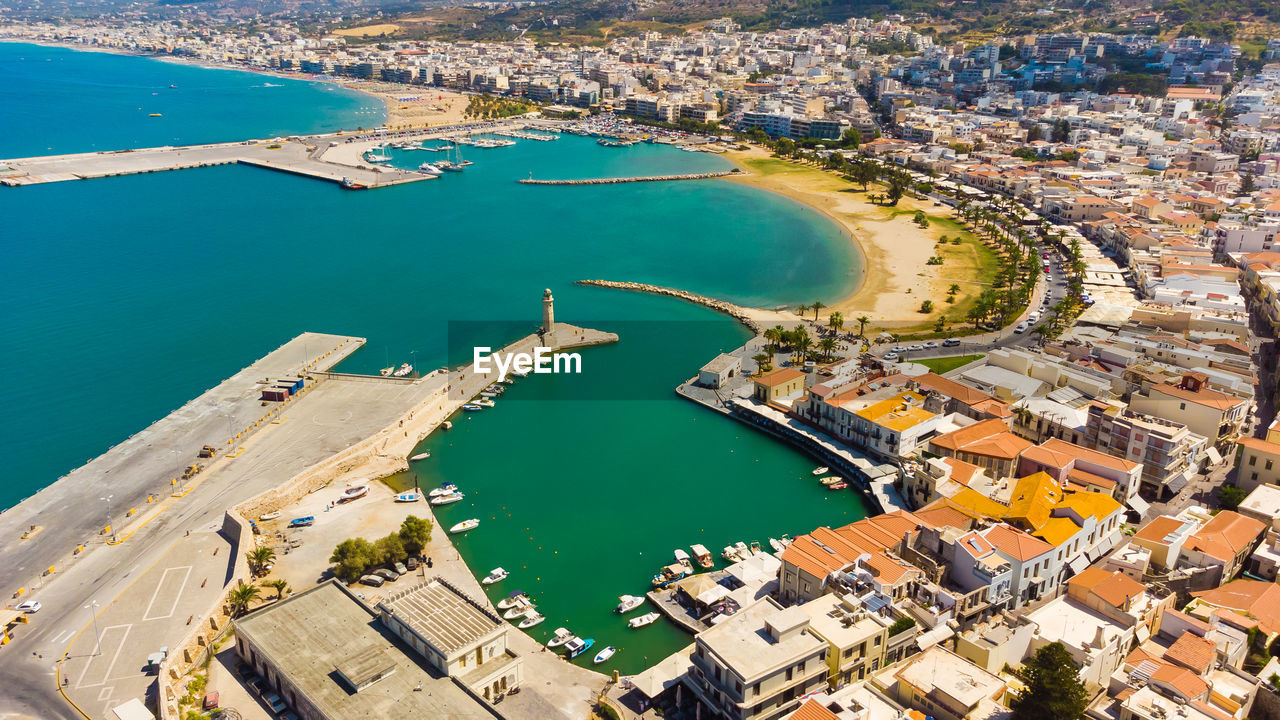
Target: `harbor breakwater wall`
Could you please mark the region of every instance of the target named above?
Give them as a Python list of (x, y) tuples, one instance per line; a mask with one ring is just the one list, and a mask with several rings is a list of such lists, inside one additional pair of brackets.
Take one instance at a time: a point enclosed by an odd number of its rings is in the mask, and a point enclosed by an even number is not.
[(731, 316), (740, 321), (754, 333), (758, 335), (764, 331), (761, 325), (745, 308), (731, 303), (679, 289), (636, 282), (612, 281), (598, 279), (576, 280), (577, 285), (590, 286), (641, 292), (672, 297), (704, 306)]
[(517, 180), (520, 184), (539, 185), (598, 185), (689, 180), (712, 179), (735, 175), (743, 173), (740, 169), (735, 168), (731, 170), (703, 173), (632, 177), (584, 179), (572, 180), (544, 180), (529, 178)]

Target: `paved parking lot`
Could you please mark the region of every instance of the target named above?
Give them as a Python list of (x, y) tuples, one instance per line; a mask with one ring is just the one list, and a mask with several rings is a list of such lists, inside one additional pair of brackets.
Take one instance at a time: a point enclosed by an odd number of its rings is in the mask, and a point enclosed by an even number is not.
[[(77, 705), (94, 717), (110, 717), (110, 709), (135, 697), (144, 699), (154, 692), (155, 676), (146, 671), (147, 657), (187, 631), (189, 626), (206, 621), (201, 615), (220, 592), (232, 558), (231, 544), (216, 532), (194, 533), (164, 555), (113, 601), (98, 612), (95, 619), (71, 639), (63, 669), (66, 692)], [(82, 615), (87, 620), (94, 609), (91, 605)]]

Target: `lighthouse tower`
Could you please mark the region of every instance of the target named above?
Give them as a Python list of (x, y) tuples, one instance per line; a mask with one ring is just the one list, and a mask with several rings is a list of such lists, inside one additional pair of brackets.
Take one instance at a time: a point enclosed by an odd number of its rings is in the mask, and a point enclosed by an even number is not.
[(550, 289), (545, 289), (542, 301), (542, 326), (540, 331), (544, 344), (549, 345), (551, 341), (551, 337), (554, 326), (554, 313), (553, 306), (554, 300)]

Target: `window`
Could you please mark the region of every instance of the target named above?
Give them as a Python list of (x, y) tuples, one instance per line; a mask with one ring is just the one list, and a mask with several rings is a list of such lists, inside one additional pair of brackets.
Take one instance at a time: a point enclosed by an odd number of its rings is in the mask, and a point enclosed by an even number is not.
[(1248, 461), (1248, 465), (1253, 466), (1257, 465), (1256, 464), (1257, 456), (1250, 456)]
[(1269, 459), (1268, 459), (1265, 464), (1265, 470), (1272, 470), (1273, 460)]

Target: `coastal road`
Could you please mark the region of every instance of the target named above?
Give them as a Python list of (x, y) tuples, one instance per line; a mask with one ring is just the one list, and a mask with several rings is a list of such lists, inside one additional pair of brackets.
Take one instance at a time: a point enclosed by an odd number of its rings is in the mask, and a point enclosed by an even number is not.
[[(28, 625), (19, 625), (12, 642), (0, 649), (0, 674), (10, 681), (0, 685), (0, 712), (20, 713), (40, 718), (79, 718), (79, 713), (57, 695), (55, 664), (66, 649), (80, 651), (85, 633), (93, 635), (93, 602), (109, 617), (136, 615), (135, 622), (142, 622), (145, 606), (122, 594), (133, 585), (158, 587), (175, 581), (169, 566), (160, 560), (191, 535), (217, 533), (226, 509), (286, 481), (296, 473), (385, 428), (415, 405), (441, 391), (447, 379), (439, 375), (414, 382), (327, 379), (288, 407), (286, 420), (248, 441), (244, 454), (207, 476), (197, 489), (178, 501), (122, 544), (112, 546), (100, 542), (25, 596), (40, 600), (43, 606)], [(22, 504), (0, 516), (0, 524), (13, 523), (13, 517), (36, 510), (36, 521), (48, 525), (58, 522), (91, 535), (102, 522), (95, 484), (89, 483), (90, 492), (65, 480), (55, 484), (58, 503)], [(36, 554), (65, 552), (60, 535), (40, 533), (26, 546), (11, 541), (3, 551)], [(122, 662), (134, 662), (136, 652), (148, 646), (175, 645), (186, 630), (184, 615), (182, 627), (160, 631), (143, 646), (122, 650)], [(129, 698), (113, 691), (108, 699), (118, 704)], [(101, 706), (87, 709), (93, 718), (104, 717)], [(125, 673), (129, 690), (137, 688), (136, 677)], [(12, 539), (25, 520), (9, 525)], [(68, 688), (74, 698), (84, 697), (84, 689)], [(209, 579), (208, 585), (223, 584), (226, 576)], [(121, 483), (129, 476), (111, 477), (110, 482)], [(108, 680), (124, 671), (112, 667)], [(82, 682), (76, 677), (67, 677), (68, 684)], [(106, 682), (96, 692), (106, 693)]]

